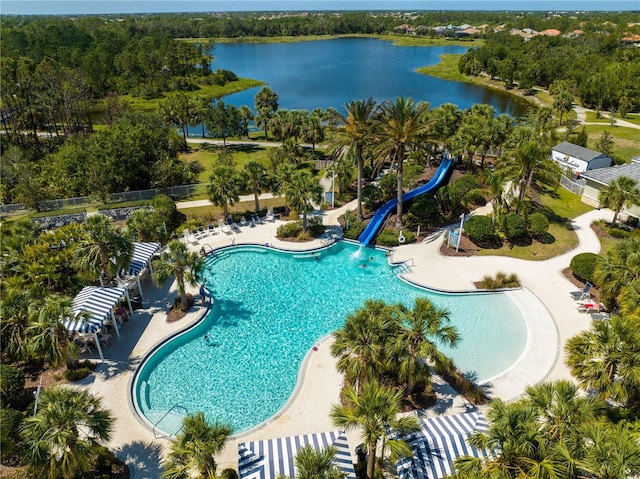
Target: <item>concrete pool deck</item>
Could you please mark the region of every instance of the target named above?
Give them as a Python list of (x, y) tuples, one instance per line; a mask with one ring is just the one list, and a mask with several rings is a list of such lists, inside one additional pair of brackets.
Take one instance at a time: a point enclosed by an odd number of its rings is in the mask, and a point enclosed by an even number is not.
[[(567, 340), (590, 325), (590, 316), (578, 312), (569, 293), (577, 288), (561, 274), (573, 256), (580, 252), (599, 252), (599, 241), (589, 226), (595, 219), (612, 219), (613, 213), (608, 210), (594, 210), (573, 220), (572, 225), (580, 240), (577, 248), (561, 256), (543, 261), (528, 261), (502, 257), (450, 257), (439, 254), (440, 239), (427, 244), (404, 245), (394, 249), (393, 260), (397, 262), (412, 259), (412, 272), (405, 275), (407, 280), (440, 290), (461, 291), (475, 290), (473, 282), (499, 271), (517, 274), (523, 285), (522, 289), (508, 293), (524, 313), (527, 321), (528, 343), (525, 351), (516, 365), (498, 378), (493, 378), (486, 387), (490, 396), (510, 400), (523, 393), (525, 386), (544, 380), (571, 379), (563, 360), (563, 347)], [(198, 305), (183, 319), (174, 323), (166, 323), (166, 311), (176, 294), (175, 285), (169, 281), (161, 288), (156, 288), (147, 275), (143, 280), (144, 308), (135, 312), (130, 321), (122, 327), (122, 338), (113, 337), (105, 353), (106, 362), (80, 384), (102, 398), (104, 407), (111, 411), (116, 420), (110, 447), (122, 459), (129, 464), (133, 478), (160, 478), (162, 458), (169, 443), (169, 439), (156, 439), (151, 429), (138, 418), (133, 410), (129, 392), (134, 371), (148, 352), (165, 339), (199, 320), (204, 308)], [(280, 413), (255, 429), (231, 439), (217, 458), (220, 470), (229, 467), (237, 469), (237, 443), (247, 441), (333, 430), (329, 415), (332, 405), (337, 403), (343, 378), (335, 371), (335, 361), (329, 354), (329, 339), (319, 344), (318, 350), (309, 352), (301, 369), (300, 379), (290, 400)], [(209, 236), (190, 246), (196, 252), (205, 244), (215, 248), (236, 244), (251, 243), (266, 244), (283, 249), (302, 250), (324, 246), (321, 240), (303, 243), (282, 242), (274, 236), (281, 221), (250, 227), (242, 227), (240, 233)], [(451, 388), (436, 378), (439, 402), (429, 414), (448, 414), (466, 411), (468, 406)], [(324, 219), (325, 225), (337, 225), (337, 219), (346, 208), (326, 212)], [(348, 434), (352, 451), (361, 441), (356, 431)]]

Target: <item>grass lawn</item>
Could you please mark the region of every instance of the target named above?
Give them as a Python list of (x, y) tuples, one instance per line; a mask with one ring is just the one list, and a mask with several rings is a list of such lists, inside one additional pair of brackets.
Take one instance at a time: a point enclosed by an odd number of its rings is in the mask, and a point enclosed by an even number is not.
[(604, 125), (586, 125), (585, 127), (589, 136), (588, 147), (597, 150), (596, 143), (600, 138), (603, 132), (607, 131), (612, 135), (614, 142), (613, 153), (628, 163), (631, 157), (640, 156), (640, 130), (635, 128)]
[(640, 114), (629, 114), (628, 113), (627, 118), (622, 118), (620, 119), (640, 126)]
[(557, 256), (573, 249), (578, 246), (578, 238), (574, 231), (568, 228), (569, 220), (594, 209), (580, 201), (580, 197), (571, 193), (560, 186), (556, 192), (539, 196), (540, 203), (538, 210), (546, 215), (550, 221), (548, 242), (542, 243), (537, 241), (524, 245), (509, 245), (496, 249), (480, 249), (477, 254), (481, 256), (505, 256), (522, 259), (533, 260), (544, 260)]
[[(238, 80), (227, 84), (223, 86), (217, 85), (200, 85), (200, 89), (195, 91), (183, 92), (191, 98), (201, 96), (211, 99), (214, 98), (219, 98), (223, 96), (259, 86), (264, 85), (263, 81), (241, 78)], [(121, 96), (120, 99), (134, 109), (145, 110), (155, 110), (158, 106), (160, 101), (171, 93), (163, 93), (162, 98), (146, 99), (139, 97), (134, 97), (130, 94)], [(97, 112), (104, 110), (104, 102), (97, 102), (94, 108)]]
[[(203, 169), (199, 174), (198, 182), (208, 182), (214, 163), (223, 147), (211, 144), (204, 149), (202, 148), (195, 149), (192, 152), (180, 154), (180, 159), (188, 163), (199, 162)], [(254, 160), (259, 162), (267, 166), (269, 165), (269, 148), (251, 145), (227, 145), (227, 149), (231, 150), (238, 169), (242, 170), (247, 163)], [(199, 143), (198, 147), (203, 146)]]
[[(216, 206), (207, 206), (187, 208), (180, 209), (180, 212), (186, 215), (187, 220), (192, 219), (200, 221), (204, 224), (215, 221), (219, 218), (223, 218), (223, 208)], [(229, 213), (238, 213), (245, 216), (255, 212), (255, 202), (253, 200), (249, 201), (238, 202), (228, 208)], [(266, 209), (270, 207), (280, 207), (285, 205), (285, 200), (283, 196), (280, 198), (276, 198), (260, 199), (260, 205), (261, 209)]]

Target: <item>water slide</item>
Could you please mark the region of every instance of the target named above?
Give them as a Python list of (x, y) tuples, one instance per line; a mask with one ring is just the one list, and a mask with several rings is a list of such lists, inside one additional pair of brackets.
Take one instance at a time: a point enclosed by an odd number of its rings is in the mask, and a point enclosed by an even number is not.
[[(428, 183), (408, 192), (403, 195), (403, 205), (413, 200), (418, 196), (436, 191), (448, 178), (450, 172), (454, 164), (454, 159), (446, 154), (435, 174)], [(358, 239), (362, 245), (369, 246), (373, 244), (386, 219), (392, 211), (396, 210), (397, 204), (397, 196), (384, 204), (376, 212)]]

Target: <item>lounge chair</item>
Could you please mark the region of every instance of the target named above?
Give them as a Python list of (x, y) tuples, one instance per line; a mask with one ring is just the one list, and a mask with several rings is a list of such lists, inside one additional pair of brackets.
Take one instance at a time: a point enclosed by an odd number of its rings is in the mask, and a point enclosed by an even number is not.
[(577, 301), (587, 300), (590, 299), (590, 291), (592, 287), (591, 283), (587, 282), (582, 290), (578, 291), (575, 291), (570, 293), (573, 299)]
[(594, 312), (590, 313), (590, 318), (591, 316), (592, 321), (602, 321), (609, 320), (611, 317), (609, 313), (602, 311), (600, 312)]
[(273, 208), (269, 208), (266, 215), (265, 220), (267, 221), (274, 222), (275, 220), (275, 216), (273, 210)]
[(218, 232), (213, 224), (209, 224), (208, 227), (208, 234), (211, 236), (217, 234), (218, 234)]
[(233, 230), (231, 231), (235, 231), (240, 229), (238, 225), (234, 222), (232, 217), (229, 217), (225, 220), (227, 221), (227, 225)]
[(246, 218), (243, 216), (241, 219), (240, 223), (240, 227), (248, 226), (246, 225), (248, 224)]
[(183, 235), (186, 241), (192, 244), (199, 244), (199, 242), (197, 238), (193, 235), (191, 233), (188, 229), (184, 229), (183, 231)]
[(262, 220), (259, 218), (257, 214), (252, 214), (252, 218), (254, 225), (261, 224), (262, 224)]
[(207, 236), (207, 232), (202, 225), (197, 228), (197, 231), (195, 232), (195, 236), (197, 239), (201, 239), (206, 237)]
[(225, 233), (226, 234), (232, 234), (233, 232), (229, 226), (224, 223), (223, 219), (219, 219), (218, 222), (219, 226), (219, 230)]
[(587, 303), (578, 305), (578, 308), (577, 308), (579, 312), (590, 313), (600, 313), (603, 308), (603, 306), (599, 303), (594, 302), (591, 302)]

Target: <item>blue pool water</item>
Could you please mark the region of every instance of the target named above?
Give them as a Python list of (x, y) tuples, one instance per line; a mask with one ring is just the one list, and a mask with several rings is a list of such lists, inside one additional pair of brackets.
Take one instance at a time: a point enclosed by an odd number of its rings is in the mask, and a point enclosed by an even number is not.
[[(412, 305), (415, 298), (426, 296), (438, 305), (449, 309), (452, 322), (461, 334), (462, 340), (458, 348), (453, 350), (443, 347), (461, 369), (479, 380), (485, 380), (502, 372), (515, 362), (525, 348), (526, 326), (518, 308), (506, 294), (440, 294), (409, 285), (396, 277), (398, 270), (388, 266), (384, 252), (342, 242), (318, 253), (318, 260), (309, 254), (291, 254), (260, 247), (237, 247), (208, 258), (205, 276), (209, 288), (216, 300), (208, 316), (197, 326), (163, 345), (146, 360), (136, 374), (134, 397), (138, 411), (154, 425), (177, 403), (191, 413), (202, 410), (209, 419), (231, 424), (237, 433), (257, 425), (276, 413), (286, 402), (294, 389), (303, 357), (320, 339), (343, 325), (346, 315), (360, 307), (369, 298)], [(170, 424), (174, 411), (159, 424), (159, 429), (169, 432), (179, 424), (180, 415)]]

